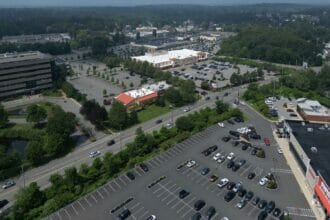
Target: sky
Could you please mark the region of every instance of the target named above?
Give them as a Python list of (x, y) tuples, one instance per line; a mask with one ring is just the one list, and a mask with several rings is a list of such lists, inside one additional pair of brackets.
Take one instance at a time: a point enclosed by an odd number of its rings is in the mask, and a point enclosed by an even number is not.
[(199, 4), (210, 5), (230, 5), (245, 4), (268, 3), (289, 3), (312, 4), (330, 4), (330, 0), (276, 0), (202, 0), (204, 1), (198, 0), (0, 0), (0, 7), (27, 7), (50, 6), (111, 6), (126, 6), (147, 5), (170, 4)]

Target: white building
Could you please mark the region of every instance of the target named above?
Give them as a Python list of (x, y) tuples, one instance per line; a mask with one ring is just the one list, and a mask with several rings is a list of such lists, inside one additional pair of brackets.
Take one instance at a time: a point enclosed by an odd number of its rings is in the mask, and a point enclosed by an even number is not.
[(151, 64), (156, 67), (161, 68), (175, 67), (176, 66), (195, 63), (202, 60), (206, 60), (208, 57), (208, 53), (200, 51), (196, 51), (187, 49), (183, 49), (179, 50), (174, 50), (165, 52), (157, 53), (147, 53), (143, 56), (140, 56), (132, 57), (133, 60), (144, 62), (145, 61)]

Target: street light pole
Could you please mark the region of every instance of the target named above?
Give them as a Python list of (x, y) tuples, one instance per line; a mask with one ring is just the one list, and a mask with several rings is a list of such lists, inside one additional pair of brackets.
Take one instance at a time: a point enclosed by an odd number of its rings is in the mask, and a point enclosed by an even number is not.
[(24, 172), (23, 165), (21, 165), (21, 174), (23, 178), (23, 188), (25, 188), (25, 176)]

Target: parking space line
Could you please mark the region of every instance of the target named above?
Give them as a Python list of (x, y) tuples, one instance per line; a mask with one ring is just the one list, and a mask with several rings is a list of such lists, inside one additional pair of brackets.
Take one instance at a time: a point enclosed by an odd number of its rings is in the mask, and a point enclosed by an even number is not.
[(171, 159), (173, 157), (170, 156), (165, 152), (160, 155), (158, 156), (163, 159), (164, 159), (164, 163), (165, 162)]
[(174, 147), (170, 149), (172, 150), (178, 155), (182, 153), (182, 151), (180, 151)]
[(62, 220), (62, 218), (60, 214), (59, 215), (59, 211), (58, 210), (57, 215), (59, 218), (60, 219)]
[(131, 207), (128, 209), (134, 210), (135, 208), (136, 207), (140, 205), (140, 202), (138, 202)]
[(110, 183), (105, 186), (109, 186), (113, 192), (116, 192), (115, 188), (111, 185), (111, 183)]
[(160, 163), (158, 164), (161, 164), (165, 162), (166, 161), (163, 161), (159, 158), (161, 157), (155, 157), (154, 160), (158, 160), (156, 161)]
[(139, 172), (141, 172), (139, 168), (135, 168), (135, 173), (136, 171), (137, 175), (141, 177), (143, 175)]
[(72, 203), (71, 206), (74, 211), (77, 216), (78, 214), (78, 212)]
[(145, 209), (142, 205), (141, 208), (140, 208), (136, 211), (135, 212), (136, 215), (138, 213)]
[(164, 154), (167, 154), (170, 160), (173, 156), (174, 157), (178, 155), (176, 153), (175, 155), (172, 151), (171, 153), (169, 149), (167, 152), (166, 150)]
[(72, 218), (68, 211), (67, 212), (66, 208), (62, 209), (64, 210), (64, 212), (69, 218), (70, 220)]
[(251, 164), (239, 175), (242, 176), (253, 166)]
[(84, 197), (84, 199), (89, 206), (92, 207), (91, 203), (87, 200), (87, 197)]
[(110, 194), (105, 187), (106, 186), (104, 186), (99, 189), (101, 190), (102, 189), (108, 196)]
[[(120, 180), (126, 187), (127, 183), (121, 178), (124, 176), (121, 176), (116, 179)], [(129, 180), (127, 176), (125, 175), (124, 174), (125, 177), (123, 177), (128, 179), (126, 180)]]
[(178, 198), (176, 197), (174, 197), (174, 198), (170, 200), (170, 201), (166, 203), (167, 206), (175, 200)]
[(195, 195), (192, 199), (187, 202), (188, 204), (194, 200), (196, 199)]
[(100, 190), (96, 190), (96, 191), (100, 196), (103, 200), (104, 199), (103, 195), (98, 191)]
[(144, 218), (149, 212), (147, 209), (140, 217), (140, 218)]
[(178, 208), (177, 213), (179, 213), (185, 208), (187, 207), (184, 205), (179, 209)]
[(84, 206), (81, 204), (79, 200), (77, 200), (78, 204), (81, 206), (84, 211), (86, 210)]
[(152, 167), (158, 167), (160, 165), (158, 164), (154, 161), (153, 160), (149, 160), (149, 163), (153, 165)]
[(96, 203), (99, 201), (92, 195), (94, 194), (89, 194), (93, 199), (95, 202)]
[(117, 182), (116, 180), (118, 179), (114, 179), (113, 183), (115, 183), (121, 190), (121, 187)]

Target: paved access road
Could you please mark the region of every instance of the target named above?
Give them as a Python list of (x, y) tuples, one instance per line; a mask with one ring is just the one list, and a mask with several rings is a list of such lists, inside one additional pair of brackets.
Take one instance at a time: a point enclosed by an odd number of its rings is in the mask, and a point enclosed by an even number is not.
[[(199, 199), (203, 199), (207, 204), (200, 212), (203, 216), (208, 206), (213, 206), (217, 209), (213, 219), (219, 219), (225, 216), (236, 220), (247, 219), (256, 219), (261, 210), (250, 203), (240, 210), (234, 206), (241, 199), (236, 195), (234, 199), (228, 203), (224, 201), (224, 195), (228, 191), (225, 187), (221, 189), (216, 186), (220, 179), (225, 177), (234, 182), (242, 181), (244, 189), (253, 191), (255, 196), (258, 196), (268, 201), (273, 200), (281, 210), (285, 209), (291, 214), (292, 218), (297, 220), (314, 219), (313, 214), (300, 190), (298, 185), (283, 157), (277, 153), (275, 142), (272, 137), (271, 124), (247, 107), (243, 107), (249, 118), (248, 122), (231, 125), (225, 123), (225, 128), (221, 128), (215, 125), (201, 132), (146, 162), (150, 172), (145, 172), (138, 166), (131, 171), (135, 174), (135, 180), (131, 180), (124, 174), (106, 184), (95, 191), (50, 215), (47, 219), (52, 220), (65, 220), (70, 219), (74, 220), (103, 219), (114, 219), (125, 208), (129, 209), (132, 214), (128, 219), (145, 219), (152, 214), (157, 216), (157, 219), (190, 219), (195, 212), (193, 205)], [(262, 146), (266, 152), (266, 159), (260, 159), (250, 154), (251, 148), (243, 151), (240, 146), (233, 147), (230, 141), (225, 143), (221, 139), (231, 129), (236, 129), (252, 123), (262, 137), (268, 137), (271, 141), (271, 146), (267, 147), (260, 141), (253, 141), (254, 145)], [(217, 152), (224, 154), (235, 152), (236, 160), (242, 158), (246, 159), (247, 163), (235, 172), (226, 167), (227, 159), (223, 164), (219, 164), (212, 160), (212, 155), (207, 157), (201, 154), (202, 150), (215, 144), (219, 145)], [(259, 179), (269, 172), (273, 172), (278, 182), (279, 188), (275, 190), (266, 189), (258, 184)], [(183, 167), (178, 170), (178, 165), (190, 159), (196, 160), (197, 165), (192, 168)], [(189, 195), (183, 199), (178, 199), (178, 192), (183, 189), (190, 191)], [(131, 198), (133, 199), (112, 214), (111, 212), (114, 208)], [(210, 173), (203, 177), (200, 172), (203, 167), (210, 167)], [(209, 178), (213, 173), (220, 178), (214, 183), (209, 182)], [(251, 180), (247, 180), (248, 172), (256, 172), (256, 177)], [(162, 176), (166, 177), (148, 189), (150, 184)], [(276, 219), (274, 216), (266, 219)]]

